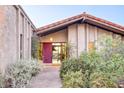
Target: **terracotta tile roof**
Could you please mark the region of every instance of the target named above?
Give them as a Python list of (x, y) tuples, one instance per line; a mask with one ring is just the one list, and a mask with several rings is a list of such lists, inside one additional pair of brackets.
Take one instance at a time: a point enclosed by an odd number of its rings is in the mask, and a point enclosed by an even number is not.
[(65, 19), (51, 24), (38, 28), (36, 31), (41, 31), (52, 27), (57, 26), (62, 24), (76, 19), (83, 18), (83, 15), (85, 14), (82, 14), (78, 15)]
[(87, 18), (93, 20), (91, 19), (98, 21), (102, 23), (104, 23), (111, 26), (116, 27), (120, 29), (124, 30), (124, 26), (119, 25), (114, 23), (100, 18), (87, 14), (85, 14)]
[(113, 28), (115, 28), (119, 30), (124, 31), (124, 26), (119, 25), (106, 20), (93, 16), (89, 14), (86, 14), (84, 11), (84, 13), (79, 15), (68, 18), (54, 23), (41, 27), (35, 30), (35, 31), (39, 33), (40, 31), (40, 33), (45, 32), (48, 30), (59, 27), (59, 26), (73, 22), (79, 20), (84, 20), (82, 19), (86, 20), (90, 20), (95, 21), (102, 24), (109, 26)]

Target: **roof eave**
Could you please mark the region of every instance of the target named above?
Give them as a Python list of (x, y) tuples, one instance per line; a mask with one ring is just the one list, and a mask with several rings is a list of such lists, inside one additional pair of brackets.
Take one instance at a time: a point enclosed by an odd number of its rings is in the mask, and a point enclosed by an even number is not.
[(124, 27), (121, 26), (108, 21), (104, 20), (100, 18), (98, 18), (94, 16), (84, 13), (67, 19), (65, 19), (61, 21), (48, 25), (40, 28), (35, 31), (37, 35), (42, 34), (53, 31), (53, 30), (57, 30), (59, 28), (66, 27), (72, 24), (78, 22), (76, 21), (80, 21), (80, 23), (87, 22), (85, 23), (90, 23), (91, 24), (105, 29), (110, 31), (118, 33), (124, 35)]
[(40, 30), (36, 32), (37, 35), (48, 32), (49, 31), (55, 30), (61, 27), (67, 27), (67, 26), (77, 22), (82, 20), (84, 18), (77, 18), (79, 19), (72, 20), (63, 24), (58, 25), (47, 29), (43, 30), (40, 31)]
[(124, 36), (124, 30), (113, 26), (107, 25), (109, 24), (102, 23), (102, 22), (91, 19), (86, 19), (85, 21), (88, 23), (92, 24), (105, 29), (111, 31), (112, 31), (119, 34), (123, 34)]

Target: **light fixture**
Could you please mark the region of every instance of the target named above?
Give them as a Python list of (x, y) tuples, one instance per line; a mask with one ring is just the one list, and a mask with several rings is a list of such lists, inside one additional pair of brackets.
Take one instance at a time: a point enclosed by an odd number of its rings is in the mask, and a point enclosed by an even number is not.
[(53, 39), (54, 38), (50, 37), (50, 41), (53, 41)]

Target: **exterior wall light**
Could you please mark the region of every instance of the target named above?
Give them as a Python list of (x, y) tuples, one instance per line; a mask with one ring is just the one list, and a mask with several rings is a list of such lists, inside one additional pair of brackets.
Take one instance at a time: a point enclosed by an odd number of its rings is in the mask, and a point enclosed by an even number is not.
[(53, 39), (54, 38), (50, 37), (50, 41), (53, 41)]

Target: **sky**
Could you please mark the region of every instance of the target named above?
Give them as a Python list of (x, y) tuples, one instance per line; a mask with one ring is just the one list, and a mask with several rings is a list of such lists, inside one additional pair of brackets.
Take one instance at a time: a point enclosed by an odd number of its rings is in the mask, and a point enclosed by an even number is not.
[(87, 13), (103, 19), (119, 24), (123, 26), (124, 26), (124, 5), (120, 6), (115, 5), (117, 6), (112, 5), (114, 6), (110, 6), (104, 5), (106, 6), (96, 5), (88, 5), (90, 6), (86, 5), (24, 5), (22, 6), (25, 11), (36, 27), (38, 28), (49, 24), (63, 19), (77, 15), (82, 13), (85, 12)]

